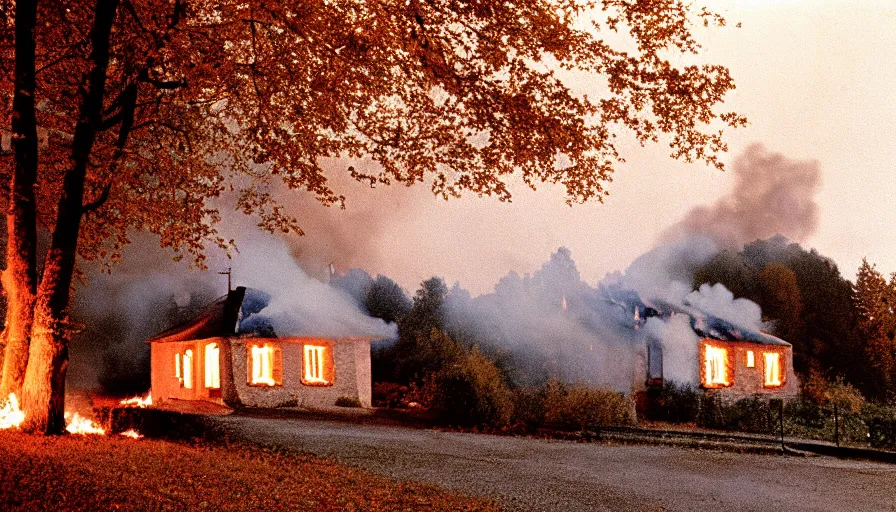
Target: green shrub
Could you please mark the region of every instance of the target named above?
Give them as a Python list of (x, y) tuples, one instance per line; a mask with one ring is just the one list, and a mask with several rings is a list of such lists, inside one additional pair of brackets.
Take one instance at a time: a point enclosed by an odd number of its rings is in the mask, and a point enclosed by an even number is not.
[(862, 413), (863, 420), (867, 427), (868, 431), (867, 438), (872, 447), (879, 448), (896, 448), (896, 407), (876, 404), (867, 404)]
[(787, 435), (806, 438), (864, 444), (868, 442), (870, 423), (865, 419), (866, 401), (859, 391), (839, 377), (833, 380), (828, 379), (820, 373), (814, 371), (802, 382), (800, 399), (787, 401), (784, 413), (784, 430)]
[(689, 423), (697, 421), (701, 406), (702, 392), (692, 385), (688, 384), (677, 384), (671, 381), (664, 381), (659, 389), (648, 389), (647, 398), (646, 417), (652, 421), (662, 421), (674, 423)]
[[(865, 413), (855, 412), (848, 407), (839, 409), (836, 422), (833, 408), (819, 405), (815, 401), (805, 397), (784, 401), (783, 426), (785, 435), (804, 438), (853, 443), (864, 443), (868, 441), (870, 425), (865, 417)], [(733, 403), (724, 403), (715, 395), (709, 395), (702, 402), (698, 422), (699, 426), (724, 430), (778, 435), (780, 431), (779, 408), (770, 402), (768, 397), (758, 396), (744, 398)], [(885, 415), (877, 414), (880, 442), (885, 443), (888, 427)], [(896, 433), (896, 416), (894, 416), (893, 427)]]
[[(869, 434), (869, 426), (866, 422), (862, 411), (854, 411), (851, 407), (837, 408), (837, 418), (835, 422), (834, 409), (830, 403), (826, 406), (819, 405), (805, 395), (799, 399), (790, 401), (786, 404), (784, 414), (784, 430), (786, 435), (805, 438), (833, 441), (837, 439), (841, 442), (864, 444), (868, 442)], [(835, 429), (839, 434), (835, 436)]]
[(544, 388), (531, 387), (517, 388), (513, 392), (513, 399), (514, 405), (513, 412), (512, 423), (524, 430), (533, 430), (543, 426), (547, 409), (544, 392)]
[(435, 414), (437, 420), (444, 424), (463, 426), (467, 427), (480, 426), (503, 427), (509, 425), (513, 412), (513, 395), (506, 385), (504, 377), (495, 364), (481, 353), (477, 347), (441, 370), (424, 379), (422, 394), (427, 404)]
[(544, 393), (545, 401), (545, 413), (544, 420), (546, 425), (568, 430), (593, 430), (604, 426), (632, 424), (633, 420), (632, 415), (632, 403), (622, 394), (606, 388), (594, 388), (579, 384), (573, 385), (565, 385), (553, 379), (546, 384)]
[(361, 408), (362, 405), (359, 399), (355, 397), (341, 396), (335, 401), (335, 405), (341, 407), (346, 407)]
[(373, 382), (372, 389), (372, 399), (374, 406), (381, 407), (397, 408), (406, 406), (406, 400), (405, 398), (409, 391), (408, 387), (397, 383), (389, 382)]
[(724, 403), (718, 395), (712, 394), (705, 397), (702, 401), (698, 418), (698, 424), (704, 427), (725, 430), (768, 434), (775, 433), (778, 415), (769, 404), (768, 398), (759, 396), (743, 398), (732, 403)]

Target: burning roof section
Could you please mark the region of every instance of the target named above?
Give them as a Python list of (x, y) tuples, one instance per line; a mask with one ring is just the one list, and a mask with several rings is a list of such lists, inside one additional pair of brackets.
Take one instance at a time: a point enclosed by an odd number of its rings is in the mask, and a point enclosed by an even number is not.
[(279, 332), (275, 329), (270, 317), (261, 312), (270, 305), (272, 296), (258, 289), (238, 287), (226, 295), (205, 306), (200, 313), (185, 322), (174, 326), (150, 338), (148, 342), (174, 342), (217, 337), (248, 336), (254, 337), (275, 338), (279, 336), (315, 336), (334, 337), (344, 339), (372, 339), (378, 337), (353, 334), (337, 336), (327, 335), (316, 332), (312, 329), (286, 330), (290, 332)]
[(667, 317), (680, 314), (688, 315), (691, 326), (697, 336), (725, 341), (737, 341), (776, 346), (791, 346), (791, 344), (781, 339), (758, 330), (742, 327), (726, 320), (706, 313), (687, 304), (674, 304), (661, 300), (645, 301), (638, 297), (634, 306), (633, 320), (637, 323), (643, 324), (650, 317)]
[(237, 287), (226, 295), (209, 304), (198, 314), (189, 320), (174, 326), (150, 338), (148, 342), (174, 342), (217, 337), (226, 337), (235, 335), (240, 311), (246, 292), (246, 287)]

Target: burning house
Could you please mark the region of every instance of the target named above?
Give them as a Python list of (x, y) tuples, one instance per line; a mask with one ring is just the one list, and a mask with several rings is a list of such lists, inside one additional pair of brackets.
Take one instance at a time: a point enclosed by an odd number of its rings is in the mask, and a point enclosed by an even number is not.
[[(522, 386), (539, 386), (551, 378), (610, 388), (623, 393), (642, 393), (669, 381), (701, 389), (726, 401), (756, 395), (787, 397), (798, 394), (798, 383), (794, 373), (792, 347), (785, 341), (765, 333), (760, 306), (746, 299), (736, 297), (721, 284), (704, 284), (693, 290), (691, 282), (690, 265), (677, 265), (673, 262), (706, 261), (717, 249), (694, 242), (663, 246), (636, 261), (626, 273), (609, 274), (594, 287), (582, 280), (568, 250), (561, 248), (533, 275), (508, 274), (495, 286), (495, 292), (474, 297), (455, 286), (446, 298), (447, 328), (502, 353), (511, 363), (513, 383)], [(666, 269), (680, 267), (686, 270), (675, 273)]]
[(331, 406), (340, 398), (357, 399), (362, 406), (369, 407), (371, 403), (370, 338), (279, 335), (258, 313), (270, 298), (256, 290), (239, 287), (202, 310), (198, 315), (149, 339), (151, 350), (151, 394), (156, 403), (171, 400), (201, 400), (246, 407)]
[(699, 343), (700, 386), (709, 392), (718, 393), (723, 400), (739, 398), (752, 395), (773, 395), (783, 397), (797, 396), (799, 390), (793, 367), (792, 345), (779, 338), (763, 333), (748, 337), (718, 333), (713, 336), (702, 338)]
[[(757, 330), (747, 329), (692, 308), (663, 304), (658, 308), (647, 305), (641, 313), (646, 320), (639, 324), (643, 326), (648, 318), (663, 317), (684, 317), (696, 339), (696, 359), (689, 362), (696, 371), (700, 388), (724, 401), (733, 401), (747, 396), (792, 397), (798, 394), (799, 388), (793, 367), (793, 353), (791, 344), (779, 338)], [(664, 371), (665, 359), (662, 342), (647, 335), (648, 387), (665, 379)], [(640, 311), (636, 309), (635, 315), (636, 323)]]

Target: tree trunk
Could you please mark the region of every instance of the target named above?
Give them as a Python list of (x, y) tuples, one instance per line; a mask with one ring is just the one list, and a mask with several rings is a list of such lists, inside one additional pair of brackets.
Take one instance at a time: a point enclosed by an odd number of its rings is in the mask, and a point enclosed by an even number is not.
[(7, 240), (6, 267), (0, 280), (7, 295), (6, 325), (3, 335), (5, 343), (0, 381), (0, 399), (4, 399), (12, 392), (20, 395), (27, 367), (36, 283), (36, 209), (34, 189), (37, 175), (38, 143), (35, 109), (35, 52), (36, 0), (21, 0), (16, 3), (15, 20), (15, 84), (12, 125), (14, 157), (15, 161), (7, 213)]
[(84, 213), (83, 197), (87, 165), (101, 121), (109, 56), (110, 34), (120, 0), (96, 0), (94, 25), (91, 34), (91, 68), (82, 84), (79, 116), (74, 135), (70, 166), (64, 178), (58, 213), (37, 296), (28, 365), (23, 388), (22, 407), (26, 415), (23, 430), (57, 435), (64, 431), (64, 407), (65, 377), (68, 364), (68, 309), (71, 285), (77, 252), (77, 244), (81, 220)]
[[(2, 375), (3, 371), (2, 370), (4, 362), (5, 351), (6, 345), (6, 333), (5, 328), (0, 334), (0, 381), (2, 381)], [(4, 400), (3, 398), (0, 398), (0, 401)], [(1, 397), (4, 395), (0, 395)]]

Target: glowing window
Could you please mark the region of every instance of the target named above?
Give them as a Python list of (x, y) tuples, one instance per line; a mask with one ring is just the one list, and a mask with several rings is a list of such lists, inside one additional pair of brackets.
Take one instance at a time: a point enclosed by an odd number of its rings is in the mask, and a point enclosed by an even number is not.
[(262, 385), (273, 386), (279, 384), (277, 376), (278, 372), (278, 364), (277, 357), (280, 353), (273, 346), (266, 344), (251, 346), (250, 351), (251, 366), (249, 377), (249, 383), (255, 385)]
[(204, 375), (205, 383), (205, 387), (209, 389), (220, 389), (220, 375), (219, 360), (220, 350), (216, 343), (213, 343), (205, 346), (205, 371)]
[(764, 353), (764, 364), (765, 386), (773, 387), (782, 385), (781, 378), (780, 353)]
[(727, 350), (725, 349), (705, 345), (705, 383), (712, 385), (729, 385), (727, 374)]
[(175, 353), (175, 376), (179, 382), (182, 382), (182, 374), (181, 370), (182, 366), (181, 355), (180, 353)]
[(182, 370), (183, 382), (183, 387), (189, 389), (193, 388), (193, 383), (192, 381), (193, 377), (192, 373), (193, 365), (193, 351), (190, 349), (186, 349), (182, 357), (183, 366)]
[(755, 366), (755, 356), (753, 351), (747, 351), (746, 356), (746, 366), (750, 368), (756, 367)]
[(320, 346), (304, 345), (304, 381), (307, 383), (328, 383), (324, 376), (324, 351), (325, 347)]

